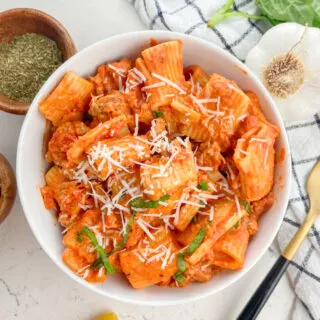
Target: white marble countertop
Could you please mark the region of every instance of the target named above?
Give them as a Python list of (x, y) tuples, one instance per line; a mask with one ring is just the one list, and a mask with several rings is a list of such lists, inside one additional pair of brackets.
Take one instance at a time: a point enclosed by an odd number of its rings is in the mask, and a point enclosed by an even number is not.
[[(205, 299), (184, 305), (159, 308), (151, 307), (144, 307), (121, 303), (98, 295), (81, 286), (66, 275), (56, 266), (42, 250), (32, 234), (24, 215), (18, 198), (10, 215), (0, 227), (0, 320), (18, 319), (29, 320), (51, 320), (55, 319), (70, 320), (90, 320), (100, 314), (111, 310), (116, 312), (120, 319), (127, 320), (229, 320), (233, 320), (243, 307), (275, 260), (277, 256), (271, 248), (248, 274), (235, 284), (221, 292)], [(74, 40), (79, 50), (97, 41), (112, 35), (124, 32), (144, 29), (135, 12), (125, 0), (0, 0), (0, 11), (17, 7), (32, 7), (45, 11), (54, 16), (66, 26)], [(294, 295), (286, 277), (284, 276), (266, 306), (259, 316), (259, 320), (280, 319), (290, 319), (291, 310), (294, 302)], [(23, 116), (10, 115), (0, 111), (0, 152), (6, 156), (14, 168), (15, 166), (16, 149), (18, 137), (23, 120)]]

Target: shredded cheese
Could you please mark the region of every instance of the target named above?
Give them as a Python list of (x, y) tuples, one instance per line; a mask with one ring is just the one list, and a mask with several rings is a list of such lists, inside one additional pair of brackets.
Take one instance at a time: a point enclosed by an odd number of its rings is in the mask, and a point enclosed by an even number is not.
[(209, 220), (212, 221), (213, 221), (214, 217), (214, 208), (213, 204), (210, 208), (210, 213)]
[(249, 152), (246, 151), (240, 148), (238, 150), (241, 154), (248, 155), (249, 155)]
[(208, 184), (211, 189), (215, 192), (217, 192), (217, 190), (213, 184), (214, 183), (210, 182)]
[(268, 140), (257, 138), (251, 138), (249, 142), (249, 143), (252, 142), (256, 141), (259, 142), (266, 143), (267, 141)]
[(236, 206), (239, 218), (240, 216), (241, 218), (241, 209), (239, 201), (237, 195), (234, 195), (234, 199)]
[(153, 72), (152, 75), (154, 77), (160, 80), (161, 80), (170, 86), (176, 89), (182, 94), (186, 94), (187, 93), (176, 84), (170, 80), (160, 75)]
[(145, 221), (139, 218), (136, 221), (136, 222), (139, 226), (146, 234), (151, 240), (155, 240), (155, 237), (154, 236), (149, 230), (145, 224)]
[(108, 64), (108, 67), (114, 71), (121, 77), (125, 78), (127, 76), (124, 74), (125, 70), (121, 68), (118, 68), (110, 64)]
[(134, 136), (137, 136), (138, 135), (139, 127), (139, 114), (135, 113), (135, 125)]
[(146, 91), (146, 90), (155, 88), (163, 86), (167, 85), (166, 84), (165, 82), (160, 82), (150, 85), (142, 87), (141, 91), (142, 89), (142, 91)]

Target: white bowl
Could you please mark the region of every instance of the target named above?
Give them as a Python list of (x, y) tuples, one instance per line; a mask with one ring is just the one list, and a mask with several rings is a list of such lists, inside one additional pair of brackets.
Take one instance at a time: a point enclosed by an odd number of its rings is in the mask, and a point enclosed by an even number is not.
[[(279, 113), (269, 94), (260, 82), (247, 67), (227, 52), (208, 42), (192, 36), (164, 31), (141, 31), (114, 36), (94, 44), (75, 55), (66, 62), (48, 79), (35, 98), (28, 112), (21, 131), (18, 145), (17, 160), (17, 179), (21, 202), (28, 222), (35, 236), (43, 249), (58, 266), (73, 279), (92, 290), (108, 297), (127, 302), (144, 305), (165, 305), (188, 302), (217, 292), (229, 286), (239, 279), (253, 267), (265, 252), (272, 242), (281, 224), (287, 205), (290, 187), (291, 165), (289, 148), (284, 126)], [(240, 271), (222, 273), (206, 283), (194, 283), (183, 289), (153, 286), (142, 290), (136, 290), (130, 287), (127, 281), (120, 276), (110, 276), (104, 284), (91, 284), (76, 275), (63, 263), (62, 258), (63, 247), (61, 229), (57, 223), (54, 215), (45, 209), (39, 188), (44, 185), (44, 174), (46, 167), (45, 161), (42, 155), (42, 144), (45, 127), (45, 118), (38, 112), (39, 101), (47, 96), (67, 71), (73, 71), (85, 77), (94, 73), (99, 65), (107, 61), (117, 60), (122, 57), (135, 57), (152, 37), (162, 41), (177, 39), (183, 40), (184, 65), (198, 64), (209, 73), (215, 72), (236, 81), (242, 89), (254, 91), (259, 97), (264, 112), (270, 121), (280, 127), (281, 133), (277, 143), (277, 152), (284, 148), (286, 157), (276, 168), (275, 181), (275, 192), (276, 200), (273, 206), (260, 222), (260, 230), (251, 240), (249, 246), (244, 267)]]

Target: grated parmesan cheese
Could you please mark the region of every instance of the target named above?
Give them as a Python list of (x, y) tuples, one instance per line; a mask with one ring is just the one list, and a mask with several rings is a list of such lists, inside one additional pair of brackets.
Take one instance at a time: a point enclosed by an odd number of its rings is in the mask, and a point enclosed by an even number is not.
[(239, 201), (237, 195), (234, 195), (234, 198), (238, 214), (239, 217), (241, 217), (241, 209)]
[(142, 87), (141, 91), (142, 89), (142, 91), (146, 91), (146, 90), (155, 88), (164, 86), (167, 84), (164, 82), (156, 82), (158, 83), (154, 83), (154, 84)]
[(187, 93), (176, 84), (170, 80), (160, 75), (153, 72), (152, 75), (154, 77), (160, 80), (161, 80), (170, 86), (176, 89), (182, 94), (186, 94)]
[(138, 135), (139, 127), (139, 116), (136, 112), (135, 114), (135, 125), (134, 136), (137, 136)]
[(124, 78), (127, 76), (124, 74), (125, 70), (121, 68), (118, 68), (110, 64), (108, 64), (108, 67), (114, 71), (120, 76)]

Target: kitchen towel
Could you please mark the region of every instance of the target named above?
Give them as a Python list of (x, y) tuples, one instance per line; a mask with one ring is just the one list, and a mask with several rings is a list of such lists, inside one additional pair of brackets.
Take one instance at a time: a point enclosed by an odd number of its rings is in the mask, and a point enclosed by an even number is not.
[[(225, 0), (129, 0), (135, 8), (144, 24), (150, 29), (160, 29), (176, 31), (200, 37), (216, 44), (228, 51), (243, 61), (250, 50), (258, 42), (261, 37), (271, 26), (268, 22), (250, 20), (239, 17), (230, 18), (220, 23), (214, 28), (208, 28), (207, 24), (212, 14), (227, 1)], [(306, 122), (289, 123), (285, 121), (292, 154), (292, 189), (286, 216), (277, 237), (278, 253), (284, 249), (302, 222), (308, 210), (309, 205), (305, 187), (306, 178), (314, 165), (320, 158), (320, 119), (319, 114), (315, 114)], [(292, 309), (291, 319), (320, 319), (320, 224), (318, 220), (318, 225), (313, 227), (308, 237), (289, 267), (287, 272), (289, 279), (296, 294), (296, 298)], [(257, 13), (254, 0), (240, 0), (234, 2), (233, 9), (253, 14)]]
[[(270, 26), (270, 23), (262, 20), (258, 21), (245, 19), (241, 17), (234, 17), (220, 23), (214, 28), (208, 28), (207, 24), (213, 13), (225, 3), (225, 0), (129, 0), (134, 6), (144, 24), (150, 29), (161, 29), (180, 32), (200, 37), (216, 44), (225, 49), (243, 61), (249, 51), (259, 40), (263, 34)], [(242, 0), (234, 2), (233, 9), (243, 11), (252, 14), (256, 14), (257, 10), (254, 4), (254, 0)]]

